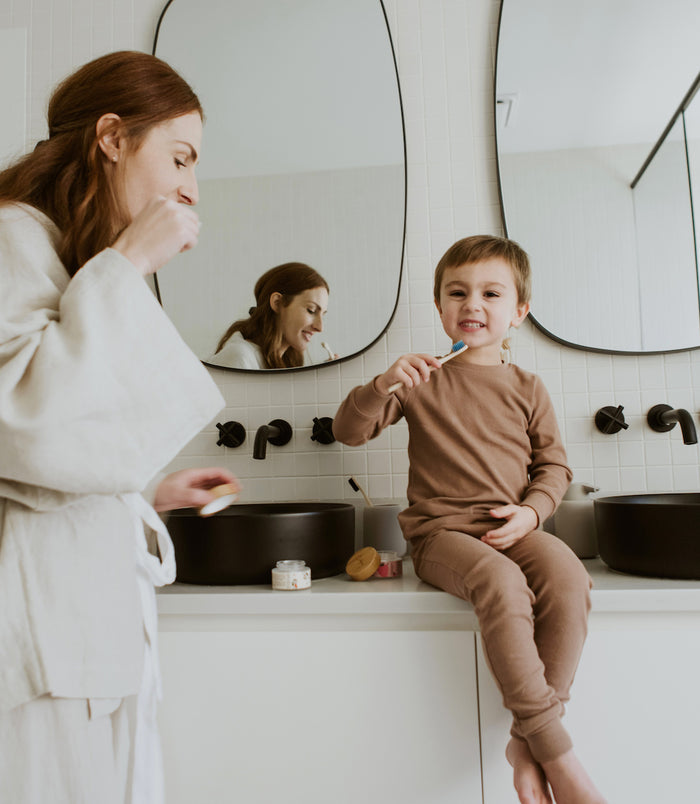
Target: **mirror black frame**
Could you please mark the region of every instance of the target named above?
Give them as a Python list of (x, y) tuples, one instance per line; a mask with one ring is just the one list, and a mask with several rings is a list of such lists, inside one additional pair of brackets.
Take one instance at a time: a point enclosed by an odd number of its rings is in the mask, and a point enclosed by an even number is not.
[[(376, 0), (380, 5), (385, 23), (395, 73), (400, 113), (403, 149), (404, 196), (403, 201), (403, 225), (401, 243), (401, 252), (396, 294), (392, 310), (385, 326), (374, 339), (363, 348), (352, 354), (322, 363), (289, 368), (269, 369), (244, 369), (217, 365), (201, 360), (203, 364), (209, 368), (225, 371), (231, 371), (248, 374), (275, 375), (285, 373), (316, 370), (356, 358), (366, 352), (382, 338), (389, 328), (396, 314), (399, 300), (405, 259), (406, 237), (407, 203), (407, 155), (405, 119), (401, 88), (396, 53), (386, 11), (383, 0)], [(166, 12), (175, 0), (168, 0), (158, 17), (151, 54), (155, 56), (161, 26)], [(154, 290), (159, 303), (163, 306), (157, 274), (153, 274)]]
[[(498, 109), (497, 111), (499, 50), (501, 42), (501, 27), (505, 0), (501, 0), (498, 21), (494, 68), (493, 99), (493, 121), (494, 131), (497, 180), (502, 226), (504, 234), (508, 238), (508, 231), (502, 185), (498, 141)], [(647, 351), (634, 351), (605, 349), (597, 347), (586, 346), (568, 341), (554, 334), (541, 324), (535, 317), (532, 312), (528, 312), (528, 318), (536, 328), (549, 338), (563, 346), (583, 351), (603, 354), (639, 356), (679, 353), (699, 350), (700, 346), (661, 350)], [(673, 123), (678, 113), (683, 108), (683, 102), (674, 115), (669, 126)], [(660, 139), (666, 135), (666, 130)]]

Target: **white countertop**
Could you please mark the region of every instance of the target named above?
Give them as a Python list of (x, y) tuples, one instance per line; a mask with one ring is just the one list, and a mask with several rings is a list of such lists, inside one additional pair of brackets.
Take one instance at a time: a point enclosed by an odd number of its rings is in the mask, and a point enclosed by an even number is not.
[[(404, 577), (356, 582), (344, 574), (329, 578), (314, 580), (310, 589), (295, 591), (274, 591), (268, 586), (205, 586), (176, 583), (158, 590), (157, 601), (160, 615), (190, 616), (205, 615), (271, 615), (277, 618), (291, 618), (308, 615), (356, 616), (381, 615), (443, 616), (452, 620), (456, 614), (465, 620), (462, 627), (473, 628), (477, 626), (476, 619), (469, 604), (416, 578), (410, 559), (404, 559)], [(688, 581), (639, 577), (611, 571), (599, 558), (583, 561), (593, 580), (592, 613), (700, 613), (700, 581)]]

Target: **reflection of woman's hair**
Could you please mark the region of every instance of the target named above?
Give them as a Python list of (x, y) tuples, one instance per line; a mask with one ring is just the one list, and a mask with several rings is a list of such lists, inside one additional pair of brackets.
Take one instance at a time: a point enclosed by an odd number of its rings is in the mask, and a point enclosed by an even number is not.
[(61, 236), (58, 253), (71, 276), (90, 258), (113, 243), (119, 233), (129, 222), (128, 215), (119, 197), (116, 181), (121, 174), (100, 150), (95, 125), (103, 115), (113, 113), (122, 119), (112, 127), (127, 139), (130, 149), (138, 148), (151, 128), (155, 125), (191, 112), (203, 113), (200, 102), (191, 88), (169, 65), (154, 56), (134, 51), (119, 51), (93, 60), (65, 79), (54, 91), (48, 106), (48, 139), (39, 142), (34, 150), (0, 173), (0, 202), (24, 202), (41, 210), (58, 226)]
[(328, 284), (319, 273), (305, 263), (291, 262), (271, 268), (257, 280), (254, 290), (256, 306), (249, 309), (249, 317), (235, 322), (231, 325), (219, 341), (216, 351), (218, 353), (235, 332), (240, 332), (243, 338), (254, 343), (260, 347), (265, 365), (269, 368), (280, 368), (297, 367), (303, 365), (304, 357), (302, 352), (290, 346), (282, 353), (282, 334), (279, 327), (279, 317), (271, 307), (270, 298), (274, 292), (280, 293), (282, 297), (281, 303), (285, 307), (289, 305), (294, 297), (307, 290), (323, 287), (328, 291)]

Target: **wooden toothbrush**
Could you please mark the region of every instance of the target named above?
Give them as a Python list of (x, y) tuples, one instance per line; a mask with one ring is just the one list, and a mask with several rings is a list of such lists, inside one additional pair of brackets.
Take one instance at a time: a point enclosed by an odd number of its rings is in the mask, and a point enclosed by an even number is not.
[(348, 482), (354, 491), (361, 493), (364, 499), (366, 504), (372, 508), (373, 504), (368, 496), (360, 484), (351, 476), (348, 480)]
[[(442, 357), (438, 358), (438, 360), (442, 365), (463, 352), (468, 349), (468, 345), (462, 341), (458, 341), (457, 343), (453, 344), (451, 352)], [(396, 382), (388, 389), (388, 393), (391, 394), (395, 392), (401, 388), (403, 384), (402, 382)]]

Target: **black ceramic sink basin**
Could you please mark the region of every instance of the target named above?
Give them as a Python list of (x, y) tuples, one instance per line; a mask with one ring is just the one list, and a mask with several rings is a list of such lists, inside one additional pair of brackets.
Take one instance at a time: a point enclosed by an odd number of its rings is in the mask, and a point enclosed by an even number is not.
[(612, 569), (632, 574), (656, 577), (700, 580), (700, 493), (664, 493), (614, 496), (595, 499), (594, 506), (597, 535), (600, 557)]
[(210, 517), (201, 517), (192, 509), (172, 511), (166, 523), (174, 544), (177, 568), (176, 580), (184, 583), (218, 585), (271, 584), (271, 570), (279, 560), (302, 559), (310, 566), (312, 580), (342, 573), (347, 561), (354, 552), (354, 505), (341, 503), (291, 502), (234, 505)]

